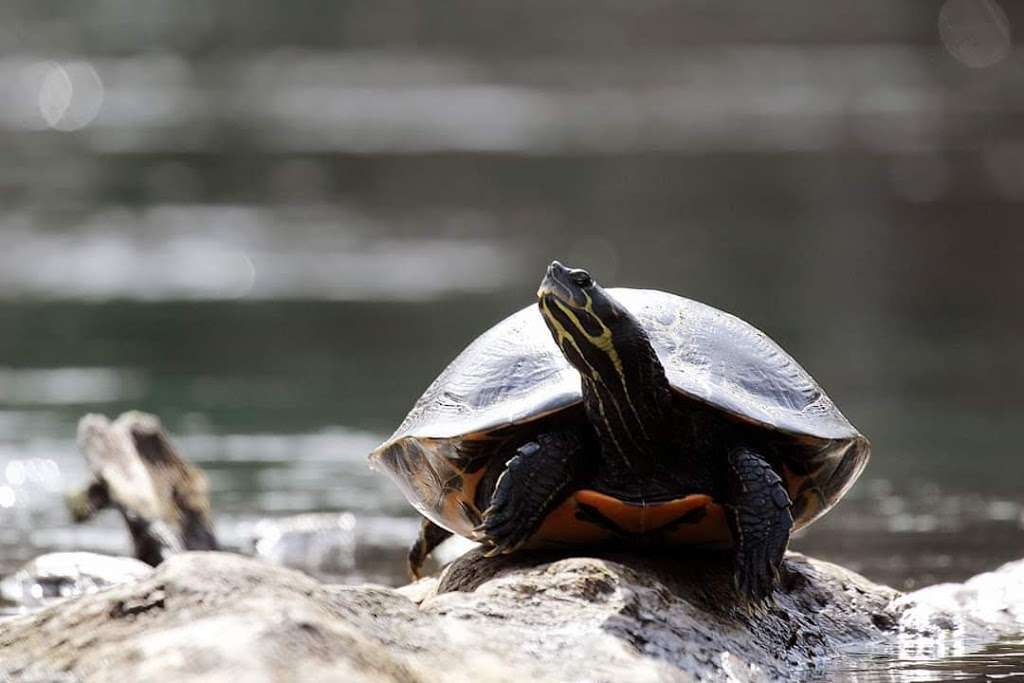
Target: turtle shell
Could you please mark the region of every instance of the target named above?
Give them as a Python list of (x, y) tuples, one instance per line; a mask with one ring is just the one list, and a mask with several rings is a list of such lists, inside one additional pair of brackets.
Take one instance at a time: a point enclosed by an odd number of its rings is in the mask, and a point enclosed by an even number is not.
[[(514, 437), (525, 442), (550, 419), (576, 411), (583, 420), (580, 376), (559, 351), (536, 305), (531, 305), (504, 319), (472, 342), (427, 389), (393, 435), (370, 455), (372, 467), (388, 472), (419, 512), (453, 532), (469, 537), (481, 514), (473, 500), (489, 459), (508, 456), (499, 447), (487, 447)], [(772, 463), (784, 478), (793, 504), (795, 528), (806, 525), (827, 511), (858, 477), (869, 456), (869, 445), (806, 371), (765, 334), (739, 318), (701, 303), (662, 291), (614, 288), (606, 291), (635, 316), (647, 332), (675, 393), (714, 408), (744, 424), (771, 431), (791, 446), (782, 462)], [(570, 536), (571, 521), (555, 528), (553, 535)], [(552, 516), (572, 517), (573, 510), (568, 508)], [(704, 496), (693, 496), (683, 507), (697, 504)], [(715, 535), (722, 541), (724, 523)], [(584, 533), (580, 540), (598, 540)]]

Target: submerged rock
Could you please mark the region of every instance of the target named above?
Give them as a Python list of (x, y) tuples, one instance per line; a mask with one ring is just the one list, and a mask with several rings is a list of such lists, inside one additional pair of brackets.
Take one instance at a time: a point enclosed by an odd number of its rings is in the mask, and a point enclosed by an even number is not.
[(730, 587), (731, 566), (727, 556), (699, 555), (672, 559), (628, 556), (560, 557), (525, 554), (489, 560), (472, 551), (453, 563), (439, 576), (399, 589), (371, 586), (331, 586), (294, 571), (235, 555), (194, 551), (170, 558), (150, 575), (135, 582), (76, 598), (0, 625), (0, 676), (43, 679), (69, 675), (88, 681), (159, 680), (196, 681), (282, 680), (411, 681), (643, 681), (784, 679), (826, 668), (841, 651), (908, 638), (940, 638), (942, 624), (927, 632), (913, 630), (926, 612), (982, 622), (980, 590), (1013, 602), (1012, 619), (1020, 620), (1024, 563), (1013, 564), (980, 583), (946, 587), (951, 600), (930, 608), (938, 594), (904, 596), (837, 566), (791, 553), (775, 605), (748, 609), (737, 604)]

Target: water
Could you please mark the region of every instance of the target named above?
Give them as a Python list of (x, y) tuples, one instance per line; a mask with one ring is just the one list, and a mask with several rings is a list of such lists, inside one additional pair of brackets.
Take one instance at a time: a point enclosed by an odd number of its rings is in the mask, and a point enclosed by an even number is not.
[[(963, 578), (1024, 555), (1020, 414), (1024, 411), (1024, 276), (1024, 149), (1021, 145), (1022, 54), (1010, 49), (1010, 28), (1022, 22), (1017, 6), (959, 0), (932, 7), (869, 2), (837, 24), (832, 9), (746, 3), (712, 10), (696, 3), (550, 8), (472, 2), (453, 14), (439, 6), (322, 7), (316, 21), (266, 0), (240, 18), (229, 6), (155, 4), (153, 11), (123, 16), (108, 2), (65, 14), (20, 0), (0, 8), (0, 191), (0, 574), (46, 549), (127, 550), (127, 538), (113, 514), (74, 528), (63, 509), (62, 492), (86, 480), (72, 437), (81, 414), (141, 409), (159, 414), (182, 448), (209, 473), (219, 533), (233, 546), (249, 546), (265, 518), (333, 510), (351, 543), (326, 574), (340, 580), (401, 581), (403, 548), (416, 531), (411, 510), (387, 482), (367, 470), (364, 456), (389, 433), (443, 365), (488, 325), (530, 302), (546, 263), (553, 258), (590, 267), (603, 284), (663, 288), (725, 308), (764, 329), (806, 366), (875, 447), (862, 481), (831, 514), (796, 537), (793, 547), (903, 589)], [(857, 658), (848, 670), (858, 680), (925, 680), (1024, 670), (1019, 641), (914, 657)]]
[(817, 677), (811, 675), (806, 680), (837, 681), (856, 683), (901, 683), (911, 681), (921, 682), (1019, 680), (1024, 677), (1021, 652), (1024, 648), (1024, 640), (1018, 637), (1008, 637), (989, 643), (952, 641), (933, 651), (916, 653), (901, 651), (897, 654), (866, 651), (857, 653), (847, 653), (826, 672)]

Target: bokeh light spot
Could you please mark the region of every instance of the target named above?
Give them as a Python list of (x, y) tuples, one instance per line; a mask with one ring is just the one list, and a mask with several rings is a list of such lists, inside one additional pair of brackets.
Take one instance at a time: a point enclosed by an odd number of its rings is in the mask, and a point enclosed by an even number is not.
[(12, 460), (7, 465), (5, 469), (5, 479), (13, 486), (20, 486), (24, 484), (26, 480), (26, 475), (24, 463), (19, 460)]
[(103, 85), (95, 69), (87, 62), (76, 61), (65, 64), (50, 62), (45, 64), (45, 74), (41, 81), (38, 94), (38, 110), (47, 126), (54, 129), (67, 132), (81, 129), (90, 124), (98, 115), (104, 101), (104, 90)]
[(38, 106), (40, 114), (48, 126), (55, 127), (68, 110), (73, 94), (73, 86), (67, 73), (61, 65), (49, 62), (46, 66), (46, 73), (41, 82), (38, 95)]
[(960, 62), (972, 68), (982, 68), (991, 66), (1001, 61), (1008, 55), (1011, 48), (1011, 33), (1009, 19), (995, 0), (947, 0), (940, 11), (938, 24), (940, 37), (947, 51)]

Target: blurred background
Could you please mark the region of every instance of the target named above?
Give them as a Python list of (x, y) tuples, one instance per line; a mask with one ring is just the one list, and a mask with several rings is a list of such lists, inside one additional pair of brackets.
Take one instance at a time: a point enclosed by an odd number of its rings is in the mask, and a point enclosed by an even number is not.
[(381, 0), (375, 3), (164, 0), (5, 0), (0, 15), (0, 573), (48, 548), (127, 551), (127, 535), (115, 514), (87, 527), (71, 527), (61, 494), (87, 478), (73, 435), (81, 414), (138, 408), (159, 414), (181, 447), (209, 473), (220, 534), (243, 548), (266, 520), (304, 512), (336, 512), (346, 540), (332, 571), (341, 578), (402, 582), (401, 558), (418, 522), (392, 485), (366, 467), (366, 454), (393, 429), (428, 383), (477, 333), (531, 301), (544, 267), (553, 258), (590, 268), (603, 284), (666, 289), (736, 313), (767, 332), (799, 360), (874, 444), (874, 459), (849, 497), (792, 545), (901, 587), (964, 577), (1024, 554), (1023, 429), (1024, 61), (1013, 30), (1024, 25), (1024, 3), (990, 0), (830, 3), (631, 0), (611, 3)]

